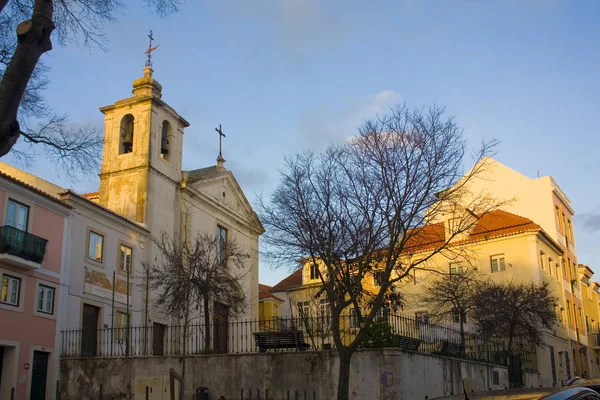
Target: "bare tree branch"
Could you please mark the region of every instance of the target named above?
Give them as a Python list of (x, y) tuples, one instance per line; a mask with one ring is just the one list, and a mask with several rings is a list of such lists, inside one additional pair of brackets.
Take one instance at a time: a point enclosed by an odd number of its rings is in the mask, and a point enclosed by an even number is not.
[[(333, 338), (340, 358), (338, 400), (348, 400), (349, 365), (352, 354), (364, 340), (370, 327), (394, 285), (410, 278), (411, 272), (418, 269), (429, 269), (434, 255), (456, 252), (453, 243), (472, 228), (481, 217), (499, 205), (492, 199), (470, 192), (470, 182), (486, 169), (486, 156), (491, 155), (495, 142), (484, 143), (474, 156), (475, 167), (465, 174), (464, 167), (467, 145), (453, 118), (445, 118), (443, 108), (435, 106), (427, 110), (412, 110), (402, 106), (390, 110), (389, 114), (367, 122), (361, 128), (357, 137), (340, 145), (332, 145), (320, 153), (302, 153), (286, 159), (286, 164), (281, 173), (281, 182), (268, 200), (261, 199), (259, 206), (261, 220), (268, 229), (264, 239), (267, 260), (278, 266), (300, 259), (306, 264), (318, 265), (321, 271), (321, 293), (325, 295), (331, 308)], [(360, 302), (365, 319), (352, 343), (346, 345), (341, 338), (340, 318), (347, 308)], [(444, 213), (451, 212), (457, 217), (450, 233), (426, 226), (431, 222), (445, 221)], [(370, 294), (361, 283), (375, 272), (381, 274), (381, 286)], [(366, 305), (363, 299), (369, 297)]]

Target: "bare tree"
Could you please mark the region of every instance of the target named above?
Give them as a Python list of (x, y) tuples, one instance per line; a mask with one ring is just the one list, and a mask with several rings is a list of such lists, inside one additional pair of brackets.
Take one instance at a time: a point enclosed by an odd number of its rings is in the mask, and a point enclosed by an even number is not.
[(547, 284), (520, 283), (513, 280), (506, 282), (496, 282), (489, 280), (481, 283), (475, 292), (473, 315), (481, 335), (505, 343), (508, 355), (512, 356), (515, 348), (522, 346), (524, 350), (531, 350), (532, 346), (544, 344), (544, 329), (551, 329), (556, 320), (555, 308), (558, 300), (552, 296)]
[[(389, 115), (366, 122), (357, 136), (340, 145), (332, 145), (320, 153), (302, 153), (289, 158), (281, 172), (281, 181), (269, 200), (261, 199), (259, 206), (261, 219), (267, 228), (264, 238), (267, 259), (278, 266), (301, 258), (319, 267), (321, 287), (331, 309), (333, 339), (340, 359), (337, 400), (348, 400), (351, 356), (363, 341), (375, 317), (385, 303), (385, 297), (392, 285), (407, 277), (414, 268), (426, 268), (431, 257), (452, 248), (451, 242), (472, 227), (480, 217), (494, 207), (493, 200), (471, 196), (467, 207), (460, 205), (472, 179), (482, 173), (487, 165), (485, 155), (490, 153), (493, 143), (484, 143), (474, 156), (475, 166), (464, 176), (463, 167), (467, 146), (460, 130), (452, 118), (444, 118), (444, 108), (433, 107), (427, 111), (412, 110), (401, 107), (391, 110)], [(341, 337), (340, 318), (347, 307), (357, 304), (357, 299), (364, 295), (363, 280), (375, 271), (381, 274), (381, 284), (370, 303), (371, 309), (359, 316), (362, 322), (353, 343), (344, 344)], [(448, 235), (423, 225), (440, 218), (450, 211), (455, 215)]]
[(476, 269), (464, 266), (461, 271), (452, 271), (438, 276), (427, 284), (424, 289), (424, 293), (420, 297), (420, 301), (424, 304), (428, 306), (430, 318), (438, 322), (445, 322), (452, 321), (457, 322), (454, 318), (458, 315), (458, 322), (460, 326), (461, 346), (465, 347), (465, 335), (464, 326), (467, 321), (467, 316), (471, 317), (475, 306), (475, 299), (476, 289), (480, 279)]
[(142, 263), (148, 275), (150, 289), (156, 292), (155, 302), (166, 314), (183, 321), (182, 382), (181, 394), (184, 392), (185, 372), (185, 358), (187, 351), (188, 324), (199, 315), (201, 306), (204, 325), (204, 351), (211, 350), (210, 307), (211, 301), (217, 300), (221, 303), (227, 305), (231, 314), (235, 315), (243, 312), (246, 306), (245, 294), (238, 282), (243, 279), (245, 266), (249, 256), (235, 240), (229, 239), (225, 242), (218, 242), (215, 236), (205, 233), (190, 239), (174, 240), (163, 234), (161, 238), (152, 240), (160, 251), (162, 258), (153, 262), (143, 261)]
[[(106, 42), (102, 32), (104, 23), (115, 21), (115, 17), (125, 6), (120, 0), (85, 0), (81, 1), (67, 0), (0, 0), (0, 158), (8, 153), (20, 137), (29, 145), (41, 145), (46, 153), (59, 169), (70, 177), (83, 173), (96, 172), (102, 148), (102, 138), (98, 131), (90, 127), (69, 130), (65, 117), (55, 113), (44, 101), (42, 94), (48, 83), (47, 68), (40, 59), (43, 54), (52, 49), (51, 35), (55, 31), (55, 39), (62, 45), (73, 43), (94, 44), (103, 49)], [(176, 11), (181, 0), (145, 0), (148, 7), (158, 15), (166, 15)], [(25, 149), (17, 149), (13, 153), (17, 160), (28, 165), (35, 157), (30, 146)]]

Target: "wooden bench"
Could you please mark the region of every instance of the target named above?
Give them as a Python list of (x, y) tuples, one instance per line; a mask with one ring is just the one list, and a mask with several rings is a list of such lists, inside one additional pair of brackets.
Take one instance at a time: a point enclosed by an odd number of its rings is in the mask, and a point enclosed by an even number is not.
[(305, 341), (303, 332), (299, 331), (293, 331), (291, 332), (258, 332), (254, 333), (256, 346), (259, 348), (259, 352), (266, 352), (267, 350), (286, 349), (294, 349), (303, 351), (310, 347)]
[(434, 353), (440, 355), (452, 357), (462, 357), (464, 353), (464, 346), (461, 345), (456, 343), (446, 341), (442, 342), (442, 343), (440, 351)]
[(396, 335), (397, 341), (397, 346), (401, 349), (405, 351), (414, 351), (414, 352), (418, 351), (419, 346), (422, 340), (414, 338), (400, 335)]

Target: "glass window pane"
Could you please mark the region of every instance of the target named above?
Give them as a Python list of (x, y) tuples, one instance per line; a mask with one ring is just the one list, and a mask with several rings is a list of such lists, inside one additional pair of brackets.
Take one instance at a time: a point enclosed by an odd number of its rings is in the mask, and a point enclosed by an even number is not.
[(102, 262), (103, 238), (103, 236), (94, 232), (90, 231), (89, 236), (89, 240), (88, 257), (93, 260), (100, 262)]
[(15, 224), (16, 208), (16, 204), (10, 201), (9, 201), (8, 205), (7, 216), (7, 225), (9, 226), (16, 227)]
[(8, 279), (7, 277), (3, 277), (2, 282), (2, 288), (0, 300), (3, 302), (6, 302), (8, 298)]
[(50, 288), (47, 288), (46, 291), (46, 311), (50, 313), (54, 312), (53, 311), (53, 299), (54, 289)]
[(44, 289), (41, 285), (38, 289), (38, 301), (37, 310), (39, 311), (43, 311), (44, 309)]
[(21, 206), (23, 205), (18, 205), (18, 211), (17, 228), (24, 231), (27, 229), (27, 217), (28, 211), (27, 207)]

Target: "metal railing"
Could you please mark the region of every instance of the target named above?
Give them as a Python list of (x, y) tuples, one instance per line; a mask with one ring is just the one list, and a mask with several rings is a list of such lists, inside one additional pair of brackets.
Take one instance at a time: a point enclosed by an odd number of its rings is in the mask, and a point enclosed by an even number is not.
[(0, 226), (0, 253), (13, 255), (29, 261), (40, 263), (44, 260), (46, 245), (48, 240), (10, 226)]
[[(295, 351), (299, 349), (322, 350), (335, 348), (331, 327), (331, 318), (327, 316), (298, 318), (276, 318), (268, 320), (255, 320), (222, 322), (216, 321), (208, 325), (208, 330), (202, 323), (186, 325), (170, 325), (132, 326), (128, 328), (77, 329), (61, 331), (61, 356), (66, 358), (75, 357), (174, 356), (219, 353), (249, 353), (258, 351), (255, 338), (258, 333), (277, 336), (286, 336), (286, 332), (301, 332), (302, 346), (271, 346), (268, 351)], [(502, 365), (505, 361), (504, 345), (465, 331), (463, 340), (459, 331), (444, 326), (427, 323), (403, 316), (390, 314), (379, 318), (389, 326), (392, 334), (400, 340), (408, 338), (419, 344), (411, 350), (423, 353), (446, 355)], [(347, 345), (353, 341), (358, 331), (359, 324), (355, 316), (341, 316), (340, 321), (340, 329), (342, 342)], [(450, 346), (455, 349), (454, 353), (443, 352)]]

